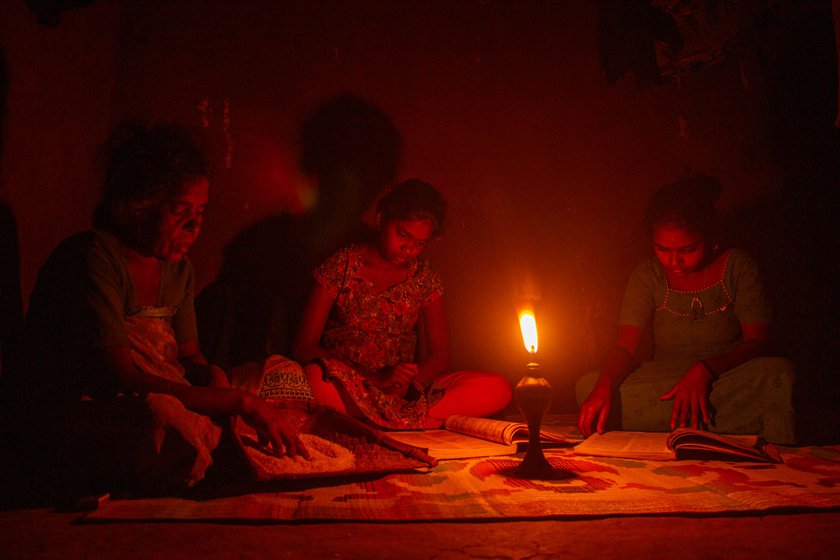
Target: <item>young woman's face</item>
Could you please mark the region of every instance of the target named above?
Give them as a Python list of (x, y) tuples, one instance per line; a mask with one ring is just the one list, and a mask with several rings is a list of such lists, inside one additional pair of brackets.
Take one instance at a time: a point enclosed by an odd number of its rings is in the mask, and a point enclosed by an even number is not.
[(395, 265), (405, 266), (420, 255), (425, 249), (433, 237), (434, 232), (432, 223), (428, 220), (406, 219), (393, 218), (382, 222), (380, 230), (380, 253), (385, 260)]
[(677, 275), (687, 275), (701, 270), (706, 265), (707, 244), (703, 237), (695, 232), (691, 232), (676, 226), (669, 225), (660, 227), (654, 230), (653, 235), (654, 253), (667, 272)]
[(160, 212), (156, 236), (151, 242), (150, 253), (162, 260), (173, 262), (180, 261), (186, 254), (198, 236), (208, 201), (209, 182), (206, 177), (201, 177), (185, 187), (181, 193), (164, 205)]

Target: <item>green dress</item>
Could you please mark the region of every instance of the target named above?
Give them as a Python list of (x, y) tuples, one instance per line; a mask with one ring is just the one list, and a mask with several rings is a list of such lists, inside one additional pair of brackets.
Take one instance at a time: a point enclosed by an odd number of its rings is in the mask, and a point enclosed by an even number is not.
[[(697, 291), (675, 290), (669, 286), (664, 269), (654, 257), (635, 268), (628, 283), (618, 324), (653, 328), (654, 356), (629, 375), (619, 388), (620, 400), (614, 400), (620, 407), (621, 429), (637, 431), (669, 431), (673, 400), (660, 401), (659, 397), (674, 386), (692, 363), (704, 358), (722, 354), (742, 341), (741, 323), (770, 323), (770, 310), (755, 262), (742, 250), (732, 249), (725, 255), (726, 263), (721, 276), (714, 284)], [(759, 357), (721, 374), (713, 384), (709, 400), (715, 411), (709, 430), (721, 433), (759, 434), (774, 443), (789, 444), (795, 442), (792, 400), (793, 366), (789, 360), (777, 357)], [(598, 371), (589, 373), (579, 380), (576, 391), (579, 404), (590, 394), (598, 376)]]

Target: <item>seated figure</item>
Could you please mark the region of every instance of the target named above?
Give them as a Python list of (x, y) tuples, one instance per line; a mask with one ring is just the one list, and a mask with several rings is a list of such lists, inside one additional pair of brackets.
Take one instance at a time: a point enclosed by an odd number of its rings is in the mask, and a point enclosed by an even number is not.
[[(448, 372), (450, 361), (449, 337), (441, 280), (422, 254), (443, 228), (445, 201), (433, 186), (417, 180), (409, 180), (395, 186), (379, 200), (376, 211), (376, 229), (367, 242), (348, 246), (327, 259), (315, 272), (315, 282), (294, 347), (294, 357), (304, 363), (316, 400), (352, 415), (363, 417), (382, 427), (398, 429), (437, 428), (451, 415), (489, 416), (500, 412), (509, 402), (512, 394), (509, 382), (500, 374), (474, 371)], [(426, 354), (417, 359), (418, 328), (428, 348)]]
[[(586, 437), (595, 430), (600, 433), (609, 427), (633, 431), (668, 431), (680, 427), (704, 428), (715, 432), (733, 434), (760, 434), (773, 443), (790, 444), (795, 442), (792, 390), (794, 378), (793, 364), (787, 359), (767, 356), (771, 322), (770, 309), (755, 261), (742, 249), (721, 247), (715, 203), (720, 193), (719, 181), (702, 175), (663, 187), (651, 200), (646, 219), (654, 256), (633, 270), (623, 300), (615, 342), (599, 371), (589, 373), (577, 383), (577, 395), (580, 405), (579, 428)], [(653, 359), (636, 368), (634, 361), (644, 330), (652, 328), (654, 345)]]

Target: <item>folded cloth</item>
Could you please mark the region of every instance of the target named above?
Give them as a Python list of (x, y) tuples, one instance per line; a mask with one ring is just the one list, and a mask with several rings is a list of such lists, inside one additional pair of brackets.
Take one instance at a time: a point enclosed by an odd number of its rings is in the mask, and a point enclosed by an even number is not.
[(314, 398), (310, 384), (300, 364), (281, 355), (271, 355), (262, 364), (251, 363), (231, 369), (230, 373), (232, 386), (257, 395), (269, 401), (312, 401)]

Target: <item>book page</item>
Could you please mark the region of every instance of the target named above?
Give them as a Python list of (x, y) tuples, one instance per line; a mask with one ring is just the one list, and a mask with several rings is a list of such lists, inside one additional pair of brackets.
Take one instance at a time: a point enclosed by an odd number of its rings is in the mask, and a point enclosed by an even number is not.
[(775, 447), (756, 435), (725, 435), (685, 428), (673, 431), (669, 439), (669, 445), (678, 451), (678, 456), (689, 456), (686, 452), (693, 451), (706, 452), (708, 456), (716, 454), (738, 458), (779, 463), (783, 462), (780, 455)]
[[(443, 426), (448, 430), (500, 443), (510, 444), (527, 442), (529, 438), (528, 429), (526, 423), (456, 415), (448, 418)], [(575, 426), (570, 426), (563, 429), (541, 428), (540, 440), (545, 443), (570, 443), (581, 440)]]
[(668, 447), (668, 441), (669, 433), (639, 432), (614, 431), (601, 434), (595, 433), (574, 448), (576, 454), (583, 455), (630, 458), (645, 460), (672, 460), (676, 458), (674, 451)]
[(516, 453), (518, 448), (516, 444), (503, 444), (482, 439), (447, 430), (426, 430), (422, 431), (405, 431), (387, 432), (388, 436), (402, 443), (423, 449), (427, 453), (436, 459), (448, 459), (508, 455)]
[(746, 460), (781, 463), (782, 459), (774, 445), (767, 443), (757, 436), (737, 436), (723, 435), (687, 428), (668, 433), (612, 431), (601, 435), (597, 433), (575, 447), (575, 454), (611, 457), (618, 457), (647, 460), (699, 459), (704, 460)]
[(445, 422), (444, 426), (446, 430), (495, 442), (509, 445), (515, 442), (514, 437), (518, 431), (524, 431), (524, 438), (520, 441), (527, 441), (527, 426), (523, 424), (491, 419), (455, 415), (448, 418)]

